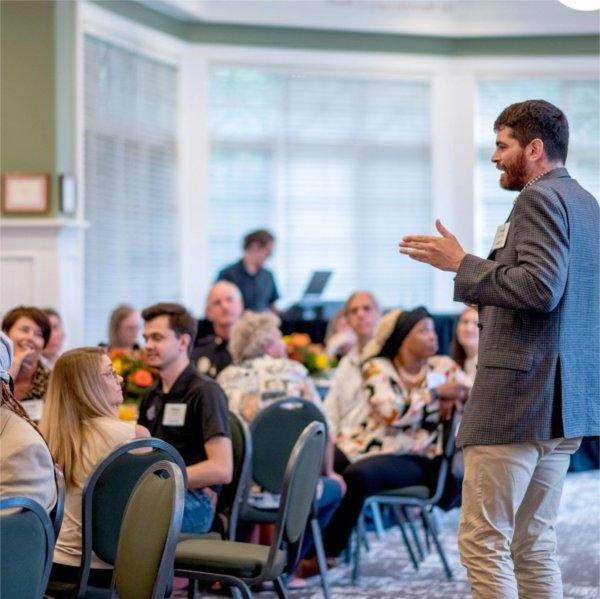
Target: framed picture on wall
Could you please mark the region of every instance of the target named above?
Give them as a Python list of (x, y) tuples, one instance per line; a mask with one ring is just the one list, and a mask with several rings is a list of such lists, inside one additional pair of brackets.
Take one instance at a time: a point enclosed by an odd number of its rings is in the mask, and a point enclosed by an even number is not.
[(76, 214), (77, 208), (77, 194), (75, 177), (71, 175), (62, 174), (59, 179), (60, 199), (60, 210), (63, 215), (72, 215)]
[(1, 202), (2, 212), (9, 214), (15, 213), (30, 214), (38, 213), (40, 214), (48, 212), (50, 207), (50, 175), (43, 173), (19, 172), (7, 172), (2, 175), (2, 198)]

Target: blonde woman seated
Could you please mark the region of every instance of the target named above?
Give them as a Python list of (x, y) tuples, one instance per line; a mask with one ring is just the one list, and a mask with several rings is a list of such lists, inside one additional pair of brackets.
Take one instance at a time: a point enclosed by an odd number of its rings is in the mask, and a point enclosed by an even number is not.
[(416, 485), (433, 486), (437, 476), (441, 446), (438, 436), (440, 422), (449, 416), (454, 405), (459, 406), (466, 399), (469, 387), (465, 376), (456, 363), (447, 356), (437, 356), (438, 342), (431, 317), (423, 307), (409, 312), (394, 309), (383, 317), (373, 339), (364, 349), (363, 384), (369, 403), (368, 417), (356, 427), (355, 432), (338, 443), (353, 464), (344, 470), (347, 492), (325, 533), (325, 548), (328, 556), (336, 557), (346, 546), (366, 498), (381, 491)]
[(235, 362), (223, 370), (217, 377), (217, 381), (228, 397), (230, 410), (240, 415), (248, 423), (252, 421), (260, 409), (275, 400), (290, 396), (299, 397), (320, 403), (319, 394), (305, 367), (298, 362), (288, 359), (286, 350), (279, 327), (280, 319), (271, 312), (257, 313), (248, 310), (232, 328), (229, 344), (229, 350)]
[[(44, 413), (40, 426), (54, 459), (64, 473), (66, 488), (64, 520), (55, 546), (51, 581), (64, 582), (77, 582), (81, 555), (82, 535), (82, 520), (81, 505), (84, 482), (96, 465), (117, 446), (138, 437), (149, 437), (148, 430), (134, 423), (117, 420), (117, 409), (123, 400), (121, 387), (122, 379), (114, 370), (110, 360), (103, 349), (90, 347), (71, 350), (59, 357), (52, 372), (46, 397)], [(109, 565), (92, 555), (90, 584), (94, 586), (109, 586), (112, 571)]]

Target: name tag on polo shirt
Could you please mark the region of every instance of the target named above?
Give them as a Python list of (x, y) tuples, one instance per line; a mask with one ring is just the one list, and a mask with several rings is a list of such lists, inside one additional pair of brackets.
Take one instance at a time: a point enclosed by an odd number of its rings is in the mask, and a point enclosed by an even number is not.
[(40, 398), (35, 400), (26, 400), (21, 402), (21, 405), (25, 410), (30, 419), (37, 422), (41, 420), (43, 412), (43, 406), (44, 402)]
[(186, 404), (169, 403), (165, 405), (163, 414), (162, 425), (165, 426), (182, 426), (184, 425), (187, 408)]
[(492, 247), (492, 251), (503, 248), (505, 246), (509, 230), (510, 222), (506, 222), (498, 227), (495, 236)]

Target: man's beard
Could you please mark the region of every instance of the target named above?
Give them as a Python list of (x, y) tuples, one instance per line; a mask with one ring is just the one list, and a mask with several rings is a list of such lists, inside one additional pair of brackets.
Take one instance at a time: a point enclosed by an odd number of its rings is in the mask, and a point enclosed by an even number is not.
[(524, 152), (522, 152), (509, 164), (505, 163), (501, 165), (504, 171), (500, 178), (500, 186), (504, 189), (514, 191), (521, 191), (524, 187), (527, 181), (527, 165)]

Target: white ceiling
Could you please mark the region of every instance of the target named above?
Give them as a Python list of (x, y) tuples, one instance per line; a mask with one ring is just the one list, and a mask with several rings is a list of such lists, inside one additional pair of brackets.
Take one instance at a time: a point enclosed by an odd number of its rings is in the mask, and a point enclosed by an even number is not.
[(584, 12), (568, 8), (556, 0), (137, 0), (141, 4), (184, 21), (221, 24), (256, 25), (380, 33), (453, 37), (600, 34), (600, 11)]

